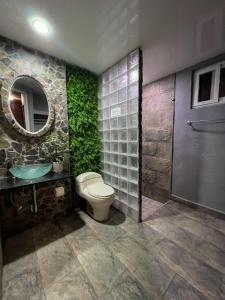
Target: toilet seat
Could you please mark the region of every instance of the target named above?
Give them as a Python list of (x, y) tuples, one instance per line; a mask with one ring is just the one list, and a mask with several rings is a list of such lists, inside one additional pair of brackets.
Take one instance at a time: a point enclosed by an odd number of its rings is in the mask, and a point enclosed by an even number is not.
[(110, 186), (103, 183), (98, 183), (96, 184), (91, 184), (87, 189), (88, 195), (89, 193), (92, 197), (101, 198), (106, 198), (111, 197), (114, 193), (114, 189)]

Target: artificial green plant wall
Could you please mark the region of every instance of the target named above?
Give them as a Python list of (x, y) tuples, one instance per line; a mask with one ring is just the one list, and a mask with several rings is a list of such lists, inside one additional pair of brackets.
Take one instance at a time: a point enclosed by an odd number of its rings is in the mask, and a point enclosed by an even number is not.
[(88, 71), (78, 68), (69, 68), (67, 71), (67, 89), (68, 105), (69, 119), (70, 141), (71, 168), (74, 175), (76, 176), (84, 172), (92, 171), (99, 172), (101, 168), (100, 165), (100, 140), (98, 128), (98, 79), (96, 75)]

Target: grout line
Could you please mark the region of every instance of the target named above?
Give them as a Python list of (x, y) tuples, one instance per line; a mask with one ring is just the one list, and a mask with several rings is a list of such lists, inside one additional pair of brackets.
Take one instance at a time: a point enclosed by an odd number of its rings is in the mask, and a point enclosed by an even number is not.
[(165, 289), (162, 293), (162, 295), (160, 296), (162, 300), (163, 300), (163, 298), (169, 288), (173, 282), (175, 277), (178, 275), (180, 275), (175, 272), (173, 276)]
[(34, 226), (31, 230), (32, 235), (32, 239), (34, 247), (34, 254), (36, 258), (37, 263), (40, 276), (40, 281), (44, 295), (45, 299), (47, 300), (46, 290), (44, 286), (44, 285), (43, 281), (44, 283), (43, 277), (42, 275), (40, 266), (38, 257), (37, 252), (38, 249), (37, 249), (34, 236), (34, 231), (35, 227)]

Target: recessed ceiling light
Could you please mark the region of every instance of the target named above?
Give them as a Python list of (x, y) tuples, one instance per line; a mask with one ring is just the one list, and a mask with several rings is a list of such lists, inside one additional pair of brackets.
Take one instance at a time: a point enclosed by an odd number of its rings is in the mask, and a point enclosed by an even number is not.
[(42, 35), (47, 35), (49, 33), (49, 29), (48, 25), (42, 20), (37, 19), (33, 20), (32, 25), (32, 26), (36, 32), (37, 32)]

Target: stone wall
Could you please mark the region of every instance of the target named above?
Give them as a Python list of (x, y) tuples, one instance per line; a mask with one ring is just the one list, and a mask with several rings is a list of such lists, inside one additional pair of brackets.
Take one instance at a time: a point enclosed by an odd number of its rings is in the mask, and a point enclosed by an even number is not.
[[(45, 162), (48, 159), (40, 148), (43, 143), (48, 144), (49, 135), (53, 132), (66, 136), (65, 151), (69, 151), (69, 145), (67, 107), (66, 82), (66, 66), (62, 61), (37, 51), (28, 49), (10, 40), (0, 37), (0, 85), (20, 75), (29, 75), (38, 80), (44, 88), (48, 97), (49, 103), (55, 107), (55, 119), (50, 131), (38, 138), (25, 136), (21, 134), (9, 123), (4, 114), (2, 108), (3, 101), (1, 101), (0, 118), (0, 166), (3, 165), (9, 156), (9, 151), (13, 151), (25, 164)], [(17, 189), (13, 196), (10, 193), (0, 192), (0, 204), (1, 208), (5, 234), (7, 235), (48, 219), (57, 217), (61, 214), (64, 214), (71, 205), (71, 201), (70, 184), (66, 181), (62, 182), (66, 189), (66, 196), (59, 201), (54, 196), (54, 186), (59, 183), (48, 184), (38, 184), (37, 199), (39, 209), (38, 214), (34, 215), (30, 212), (29, 205), (32, 196), (29, 187)], [(1, 89), (2, 99), (4, 96), (4, 89)]]
[(167, 201), (170, 194), (171, 176), (172, 152), (173, 119), (174, 103), (172, 100), (174, 98), (175, 76), (170, 76), (143, 87), (142, 112), (142, 194), (149, 198), (163, 202)]

